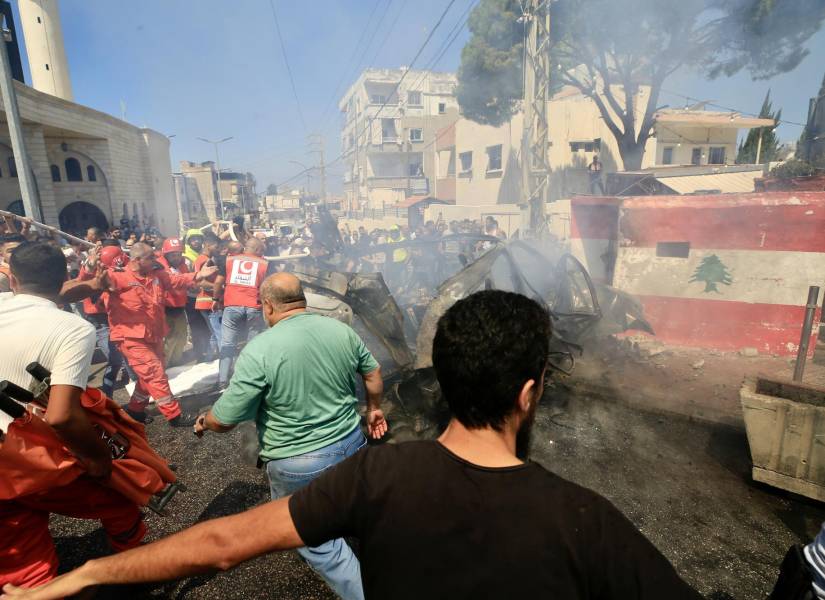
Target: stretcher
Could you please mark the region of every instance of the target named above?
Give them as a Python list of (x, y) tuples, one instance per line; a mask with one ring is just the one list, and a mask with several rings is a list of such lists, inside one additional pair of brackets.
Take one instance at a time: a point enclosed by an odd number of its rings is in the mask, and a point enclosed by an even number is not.
[[(33, 362), (26, 370), (34, 377), (35, 383), (30, 391), (7, 381), (0, 382), (0, 409), (13, 419), (0, 445), (0, 469), (3, 473), (0, 483), (0, 500), (9, 500), (68, 484), (85, 473), (83, 463), (69, 451), (43, 417), (48, 404), (48, 395), (50, 384), (48, 370)], [(90, 421), (110, 450), (112, 458), (112, 472), (110, 480), (105, 483), (139, 506), (144, 506), (161, 515), (165, 514), (165, 508), (176, 493), (185, 489), (168, 463), (151, 448), (147, 439), (144, 426), (130, 417), (113, 401), (95, 388), (87, 388), (81, 395), (81, 403)]]

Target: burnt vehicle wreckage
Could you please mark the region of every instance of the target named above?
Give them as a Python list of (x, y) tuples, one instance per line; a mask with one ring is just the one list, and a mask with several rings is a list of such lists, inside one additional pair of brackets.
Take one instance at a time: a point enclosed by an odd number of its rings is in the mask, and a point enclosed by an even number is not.
[[(321, 245), (329, 252), (325, 257), (305, 257), (290, 262), (288, 269), (304, 283), (310, 309), (354, 325), (383, 366), (385, 381), (389, 385), (387, 414), (392, 423), (392, 437), (397, 440), (434, 437), (445, 423), (446, 412), (432, 366), (432, 344), (438, 320), (456, 301), (482, 289), (497, 289), (521, 293), (537, 301), (548, 311), (553, 325), (548, 366), (555, 374), (570, 375), (585, 346), (609, 335), (635, 329), (653, 334), (650, 324), (644, 319), (641, 303), (631, 295), (592, 280), (584, 266), (575, 257), (553, 245), (521, 241), (508, 242), (487, 235), (457, 234), (431, 239), (401, 241), (363, 248), (343, 247), (336, 227), (326, 227)], [(379, 268), (390, 263), (399, 250), (404, 254), (404, 269), (382, 275)]]

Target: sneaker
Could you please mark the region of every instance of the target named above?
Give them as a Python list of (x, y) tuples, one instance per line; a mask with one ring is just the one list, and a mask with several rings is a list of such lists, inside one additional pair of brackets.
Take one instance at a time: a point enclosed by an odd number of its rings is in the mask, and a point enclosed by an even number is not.
[(168, 420), (168, 424), (172, 427), (175, 428), (192, 427), (195, 423), (198, 415), (191, 413), (182, 413), (177, 416), (173, 418)]
[(149, 416), (145, 411), (135, 411), (128, 408), (122, 409), (133, 419), (138, 422), (144, 424), (148, 424), (153, 421), (153, 417)]

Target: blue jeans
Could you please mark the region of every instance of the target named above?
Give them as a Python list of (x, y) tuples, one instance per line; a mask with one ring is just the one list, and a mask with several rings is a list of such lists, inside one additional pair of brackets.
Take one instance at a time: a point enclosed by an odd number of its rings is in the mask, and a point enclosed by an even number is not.
[(237, 347), (241, 341), (249, 341), (264, 329), (264, 323), (261, 310), (242, 306), (227, 306), (223, 310), (220, 344), (219, 377), (219, 383), (222, 387), (229, 381), (235, 356), (237, 351)]
[(209, 342), (209, 353), (210, 359), (214, 359), (214, 357), (219, 356), (219, 350), (221, 341), (222, 319), (222, 310), (213, 311), (211, 310), (199, 310), (199, 312), (206, 323), (211, 334)]
[[(359, 427), (338, 441), (323, 448), (300, 455), (287, 458), (269, 461), (266, 465), (272, 500), (288, 496), (309, 483), (335, 464), (353, 455), (366, 445), (366, 441)], [(364, 596), (359, 562), (345, 540), (338, 538), (316, 547), (299, 548), (298, 552), (341, 598), (348, 600), (363, 600)]]
[(104, 394), (111, 398), (116, 380), (121, 368), (124, 368), (130, 381), (136, 382), (138, 378), (131, 368), (123, 355), (115, 344), (110, 341), (108, 343), (108, 361), (103, 374), (103, 381), (99, 388)]

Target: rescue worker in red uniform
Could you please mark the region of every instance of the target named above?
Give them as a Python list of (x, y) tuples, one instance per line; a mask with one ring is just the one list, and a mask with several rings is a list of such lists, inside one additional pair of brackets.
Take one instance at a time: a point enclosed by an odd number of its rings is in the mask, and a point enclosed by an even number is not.
[(238, 345), (242, 341), (247, 341), (265, 329), (259, 291), (267, 272), (268, 262), (263, 258), (264, 244), (256, 238), (249, 237), (241, 254), (226, 256), (225, 268), (219, 271), (225, 279), (223, 290), (223, 309), (220, 351), (218, 388), (222, 389), (226, 387), (230, 378), (232, 368)]
[(172, 427), (183, 427), (193, 425), (196, 415), (182, 413), (177, 400), (173, 397), (165, 371), (163, 344), (167, 328), (164, 312), (164, 297), (167, 291), (185, 291), (196, 282), (207, 278), (217, 271), (216, 267), (204, 267), (200, 272), (181, 274), (167, 272), (156, 261), (151, 247), (142, 243), (135, 243), (131, 250), (131, 261), (123, 272), (109, 271), (110, 289), (107, 304), (110, 323), (110, 334), (136, 374), (138, 381), (126, 410), (132, 417), (141, 422), (147, 422), (146, 409), (150, 396), (154, 398), (161, 412)]
[[(111, 341), (109, 324), (105, 301), (107, 291), (83, 300), (83, 311), (87, 318), (96, 328), (98, 340), (98, 347), (108, 360), (103, 376), (103, 381), (99, 389), (107, 396), (111, 397), (120, 371), (124, 367), (130, 380), (136, 381), (136, 377), (129, 367), (116, 345)], [(98, 262), (102, 263), (106, 269), (123, 269), (129, 261), (128, 256), (124, 253), (119, 245), (105, 245), (93, 251), (81, 267), (77, 280), (85, 281), (92, 279), (96, 276)]]
[[(165, 309), (165, 314), (168, 330), (164, 343), (164, 350), (165, 362), (167, 366), (177, 366), (180, 362), (188, 337), (188, 328), (185, 310), (188, 290), (184, 289), (167, 289), (164, 295)], [(183, 274), (191, 272), (183, 259), (183, 244), (179, 238), (168, 238), (163, 243), (160, 256), (157, 261), (171, 274)]]

